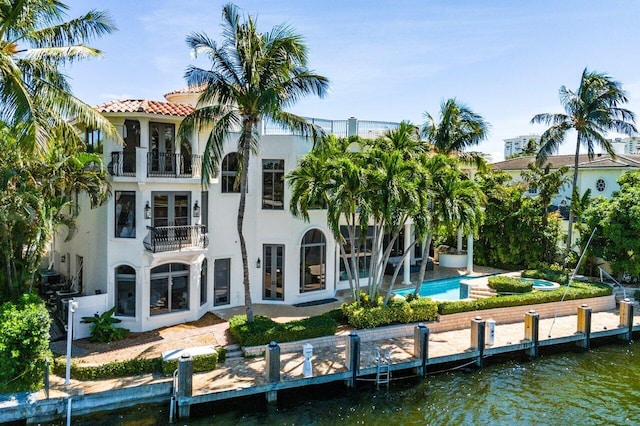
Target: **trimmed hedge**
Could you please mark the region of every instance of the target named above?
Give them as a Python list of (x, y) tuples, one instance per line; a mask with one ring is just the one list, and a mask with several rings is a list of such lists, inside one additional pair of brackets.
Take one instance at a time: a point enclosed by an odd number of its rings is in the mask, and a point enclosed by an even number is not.
[(238, 341), (241, 346), (248, 346), (265, 345), (272, 341), (281, 343), (312, 338), (335, 334), (338, 325), (331, 314), (322, 315), (299, 320), (292, 321), (287, 323), (278, 323), (264, 316), (254, 316), (254, 321), (250, 323), (246, 321), (246, 315), (240, 315), (232, 317), (229, 321), (229, 326), (230, 334)]
[[(72, 362), (71, 367), (71, 377), (77, 380), (98, 380), (134, 376), (159, 372), (162, 371), (162, 358), (152, 358), (150, 359), (133, 359), (129, 360), (112, 362), (100, 365), (84, 366)], [(53, 371), (57, 376), (65, 377), (66, 362), (62, 359), (58, 359), (54, 362)]]
[(557, 283), (561, 285), (566, 285), (569, 281), (569, 275), (566, 271), (553, 269), (533, 269), (531, 270), (525, 270), (521, 273), (521, 277), (523, 278), (542, 279)]
[(533, 282), (529, 281), (524, 281), (518, 278), (506, 276), (492, 276), (488, 278), (488, 287), (489, 287), (497, 291), (498, 293), (511, 294), (518, 293), (516, 294), (524, 293), (528, 293), (532, 291), (533, 287)]
[(572, 300), (606, 296), (612, 294), (612, 290), (608, 285), (604, 284), (589, 282), (582, 282), (572, 281), (569, 288), (565, 287), (556, 290), (543, 292), (541, 291), (524, 294), (499, 296), (476, 300), (466, 301), (440, 302), (438, 305), (438, 312), (442, 315), (496, 308), (518, 306), (552, 302), (556, 302), (562, 300), (564, 294), (564, 300)]
[[(134, 376), (146, 374), (161, 373), (171, 376), (177, 367), (178, 360), (173, 360), (164, 362), (160, 356), (156, 358), (139, 358), (122, 361), (116, 361), (99, 365), (83, 365), (72, 362), (71, 369), (71, 378), (84, 381), (91, 380), (99, 380)], [(194, 356), (193, 372), (201, 372), (210, 371), (216, 368), (218, 363), (224, 362), (226, 358), (226, 349), (223, 347), (218, 347), (216, 352), (212, 354)], [(66, 363), (64, 357), (54, 360), (53, 366), (53, 373), (59, 376), (64, 377), (66, 373)]]
[[(214, 370), (217, 366), (219, 358), (219, 352), (215, 352), (211, 354), (193, 356), (193, 372), (196, 373), (209, 371)], [(173, 373), (178, 367), (179, 359), (171, 359), (173, 360), (163, 361), (162, 364), (162, 370), (163, 374), (168, 375), (172, 375)], [(226, 350), (225, 353), (226, 356)]]
[(393, 324), (423, 321), (434, 321), (437, 317), (438, 304), (429, 298), (416, 298), (408, 302), (402, 296), (396, 296), (389, 300), (387, 307), (379, 306), (363, 306), (357, 302), (342, 305), (342, 310), (347, 319), (348, 323), (357, 329), (370, 328)]

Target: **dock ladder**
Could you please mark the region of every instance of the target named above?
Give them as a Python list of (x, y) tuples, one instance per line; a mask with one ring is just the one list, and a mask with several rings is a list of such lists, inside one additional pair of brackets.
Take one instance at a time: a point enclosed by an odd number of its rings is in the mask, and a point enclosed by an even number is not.
[(391, 363), (390, 356), (390, 350), (378, 348), (377, 350), (376, 359), (377, 372), (376, 373), (376, 386), (378, 390), (381, 384), (385, 384), (388, 389), (391, 376), (391, 372), (390, 367)]

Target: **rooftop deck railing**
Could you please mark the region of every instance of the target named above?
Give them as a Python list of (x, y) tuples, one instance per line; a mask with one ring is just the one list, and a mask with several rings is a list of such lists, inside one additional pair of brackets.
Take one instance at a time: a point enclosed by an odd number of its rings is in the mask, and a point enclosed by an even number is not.
[(208, 245), (208, 238), (205, 225), (186, 225), (182, 226), (171, 226), (147, 227), (149, 233), (143, 242), (145, 249), (154, 253), (174, 251), (180, 251), (184, 249), (205, 249)]
[[(363, 138), (373, 139), (383, 135), (387, 131), (395, 129), (399, 127), (400, 123), (380, 121), (375, 121), (359, 120), (352, 118), (345, 120), (333, 120), (305, 117), (307, 121), (320, 127), (326, 134), (330, 134), (339, 137), (346, 137), (356, 135)], [(264, 121), (262, 129), (262, 134), (267, 135), (292, 135), (299, 134), (270, 121)]]

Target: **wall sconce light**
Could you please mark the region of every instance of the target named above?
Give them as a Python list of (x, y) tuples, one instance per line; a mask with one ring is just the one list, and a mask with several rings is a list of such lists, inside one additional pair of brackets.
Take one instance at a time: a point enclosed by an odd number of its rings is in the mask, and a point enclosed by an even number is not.
[(258, 258), (256, 264), (256, 268), (258, 268), (258, 270), (261, 266), (261, 261), (259, 257)]
[(198, 205), (198, 201), (196, 200), (194, 205), (193, 208), (193, 217), (200, 217), (200, 206)]
[(149, 203), (147, 200), (144, 210), (145, 219), (150, 219), (152, 218), (151, 213), (151, 208)]

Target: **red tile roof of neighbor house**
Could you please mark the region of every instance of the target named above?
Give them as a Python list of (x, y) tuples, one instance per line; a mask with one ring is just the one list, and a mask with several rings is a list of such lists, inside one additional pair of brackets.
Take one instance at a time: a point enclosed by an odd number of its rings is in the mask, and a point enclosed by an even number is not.
[(187, 104), (182, 104), (165, 102), (148, 100), (118, 100), (109, 102), (96, 106), (97, 110), (102, 113), (131, 113), (138, 112), (151, 114), (177, 116), (185, 116), (194, 111), (193, 107)]
[(169, 95), (175, 94), (186, 93), (198, 93), (203, 91), (205, 87), (204, 83), (199, 85), (185, 87), (167, 93), (164, 95), (165, 97)]
[[(593, 159), (589, 160), (588, 155), (584, 154), (579, 156), (579, 168), (640, 168), (640, 155), (618, 154), (614, 160), (607, 154), (598, 154), (594, 155)], [(519, 157), (492, 164), (493, 168), (499, 170), (525, 170), (528, 164), (535, 162), (535, 157)], [(574, 167), (575, 155), (558, 155), (548, 157), (547, 162), (554, 169), (564, 166)]]

